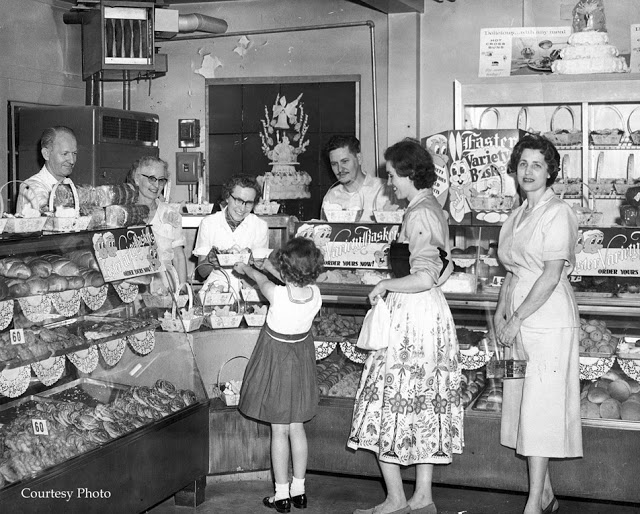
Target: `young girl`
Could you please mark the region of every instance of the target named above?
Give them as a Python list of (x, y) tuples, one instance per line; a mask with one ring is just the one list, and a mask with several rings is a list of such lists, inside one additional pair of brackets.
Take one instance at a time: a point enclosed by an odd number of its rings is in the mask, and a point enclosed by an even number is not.
[[(324, 267), (322, 254), (312, 241), (305, 238), (297, 237), (290, 240), (275, 256), (276, 267), (265, 265), (267, 269), (284, 282), (286, 286), (277, 286), (262, 273), (247, 265), (239, 263), (234, 266), (234, 271), (252, 278), (270, 303), (267, 319), (245, 371), (240, 397), (239, 410), (246, 416), (271, 424), (271, 457), (275, 482), (275, 496), (263, 498), (263, 504), (281, 513), (290, 512), (291, 503), (298, 508), (306, 508), (305, 479), (308, 452), (306, 435), (303, 424), (315, 416), (319, 399), (316, 379), (315, 348), (311, 331), (312, 321), (320, 309), (322, 301), (319, 289), (314, 283)], [(289, 487), (288, 468), (290, 449), (293, 463), (293, 479)]]

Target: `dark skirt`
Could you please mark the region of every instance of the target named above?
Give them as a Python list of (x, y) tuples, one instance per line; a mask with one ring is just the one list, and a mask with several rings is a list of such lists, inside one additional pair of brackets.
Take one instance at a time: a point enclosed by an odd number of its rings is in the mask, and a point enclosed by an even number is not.
[[(248, 417), (273, 424), (285, 424), (305, 422), (313, 418), (317, 411), (319, 396), (316, 375), (315, 348), (311, 333), (292, 335), (284, 335), (273, 331), (264, 325), (246, 368), (240, 393), (239, 410)], [(279, 339), (298, 342), (284, 342)]]

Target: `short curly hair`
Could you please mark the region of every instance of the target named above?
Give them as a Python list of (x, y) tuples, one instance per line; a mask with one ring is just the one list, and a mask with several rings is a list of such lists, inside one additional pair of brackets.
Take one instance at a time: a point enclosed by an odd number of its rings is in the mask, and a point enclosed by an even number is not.
[(334, 150), (342, 148), (347, 148), (354, 155), (361, 153), (361, 143), (354, 135), (333, 135), (324, 146), (324, 154), (328, 160), (330, 153)]
[(432, 187), (437, 179), (435, 168), (432, 157), (426, 149), (416, 140), (412, 138), (406, 138), (387, 148), (384, 154), (385, 160), (391, 163), (398, 176), (407, 177), (411, 179), (416, 189), (426, 189)]
[(228, 201), (229, 198), (236, 186), (243, 188), (247, 188), (254, 189), (256, 192), (255, 202), (257, 203), (261, 195), (261, 188), (258, 183), (256, 177), (248, 174), (238, 174), (231, 177), (231, 179), (224, 184), (222, 194), (224, 200)]
[(549, 187), (555, 182), (560, 170), (560, 156), (554, 144), (547, 138), (543, 136), (535, 134), (527, 134), (520, 139), (513, 149), (508, 165), (508, 173), (517, 173), (518, 164), (521, 158), (523, 152), (527, 149), (537, 150), (541, 152), (547, 165), (547, 170), (549, 177), (546, 182), (546, 186)]
[(324, 259), (322, 253), (311, 239), (301, 237), (294, 237), (287, 242), (284, 247), (277, 251), (276, 258), (276, 266), (284, 282), (288, 282), (300, 287), (313, 284), (324, 269)]

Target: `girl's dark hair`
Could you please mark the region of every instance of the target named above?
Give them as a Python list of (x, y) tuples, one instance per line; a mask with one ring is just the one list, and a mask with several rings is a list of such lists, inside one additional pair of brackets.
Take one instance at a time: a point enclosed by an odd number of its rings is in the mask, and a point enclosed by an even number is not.
[(314, 283), (318, 277), (323, 272), (324, 266), (324, 262), (323, 255), (312, 240), (302, 237), (294, 237), (287, 242), (283, 248), (277, 251), (276, 258), (276, 266), (279, 271), (282, 278), (285, 282), (290, 282), (298, 286), (305, 286)]
[(547, 187), (551, 186), (555, 181), (560, 169), (560, 157), (559, 153), (554, 145), (550, 140), (543, 136), (534, 134), (527, 134), (520, 139), (513, 149), (508, 165), (508, 173), (516, 173), (522, 154), (525, 149), (539, 150), (542, 154), (547, 165), (547, 170), (549, 177), (546, 182)]
[(242, 188), (253, 188), (256, 192), (255, 202), (257, 203), (261, 195), (261, 188), (259, 185), (255, 176), (243, 174), (239, 174), (231, 177), (231, 179), (223, 185), (223, 191), (222, 193), (223, 199), (228, 201), (229, 197), (233, 192), (234, 188), (238, 186)]
[(410, 138), (406, 138), (401, 141), (387, 148), (384, 154), (385, 160), (391, 163), (397, 174), (397, 175), (410, 178), (417, 189), (423, 189), (430, 188), (436, 182), (437, 178), (432, 157), (429, 153), (417, 140)]

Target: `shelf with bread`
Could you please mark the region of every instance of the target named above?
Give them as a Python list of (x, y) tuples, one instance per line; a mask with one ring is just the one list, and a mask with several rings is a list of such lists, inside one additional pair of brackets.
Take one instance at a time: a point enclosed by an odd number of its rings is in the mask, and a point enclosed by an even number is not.
[[(117, 280), (106, 282), (93, 239), (103, 232), (82, 231), (67, 233), (8, 236), (0, 246), (0, 455), (0, 504), (9, 511), (24, 511), (24, 499), (20, 493), (25, 487), (64, 490), (83, 484), (90, 488), (114, 491), (137, 490), (139, 494), (124, 494), (96, 510), (95, 503), (79, 500), (75, 511), (130, 512), (151, 507), (196, 480), (201, 480), (207, 472), (208, 399), (186, 334), (155, 332), (160, 322), (141, 309), (139, 281)], [(130, 468), (136, 462), (136, 475), (130, 477), (112, 470)], [(175, 468), (168, 477), (161, 463), (172, 462)]]

